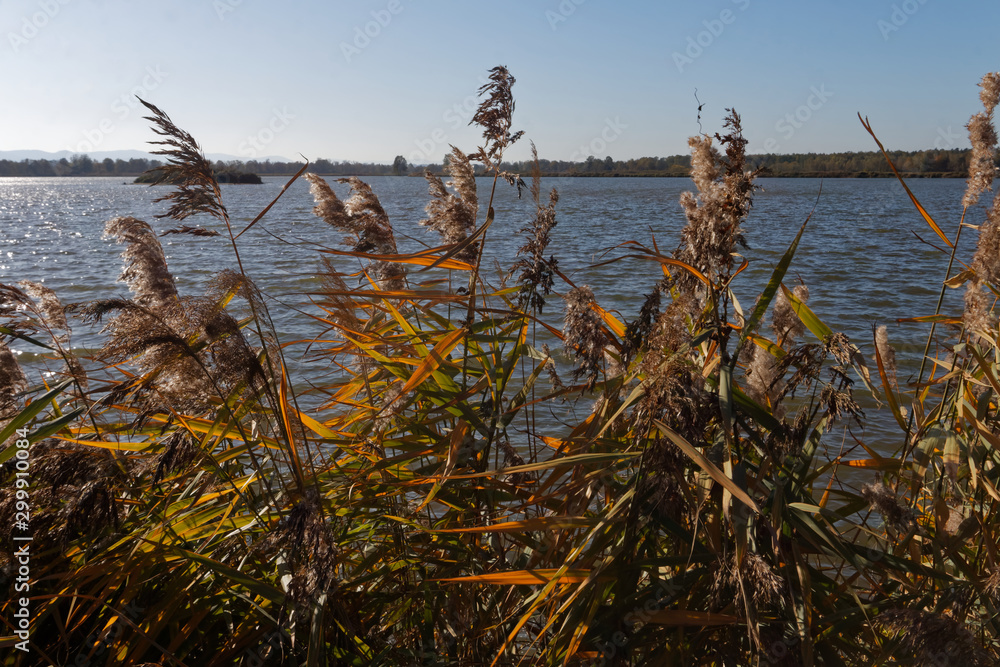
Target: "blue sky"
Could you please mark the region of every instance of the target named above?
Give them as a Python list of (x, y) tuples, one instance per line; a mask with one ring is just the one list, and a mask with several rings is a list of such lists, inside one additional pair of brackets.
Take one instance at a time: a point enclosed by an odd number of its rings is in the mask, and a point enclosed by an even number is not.
[(440, 160), (451, 143), (472, 151), (479, 133), (466, 125), (475, 107), (475, 91), (491, 66), (505, 64), (517, 79), (515, 125), (527, 135), (508, 157), (526, 158), (530, 138), (544, 157), (556, 159), (620, 158), (687, 153), (686, 137), (698, 132), (696, 92), (703, 105), (703, 129), (714, 133), (729, 106), (741, 113), (751, 152), (826, 152), (874, 149), (856, 114), (867, 115), (887, 147), (906, 150), (968, 146), (963, 125), (978, 108), (977, 82), (985, 72), (1000, 69), (1000, 3), (959, 0), (737, 0), (633, 2), (618, 0), (510, 0), (504, 2), (389, 0), (343, 2), (238, 0), (176, 0), (168, 2), (128, 2), (121, 0), (5, 0), (0, 4), (1, 150), (28, 149), (90, 151), (145, 149), (152, 136), (131, 96), (139, 92), (197, 138), (207, 152), (245, 157), (281, 156), (389, 162), (399, 153), (416, 163)]

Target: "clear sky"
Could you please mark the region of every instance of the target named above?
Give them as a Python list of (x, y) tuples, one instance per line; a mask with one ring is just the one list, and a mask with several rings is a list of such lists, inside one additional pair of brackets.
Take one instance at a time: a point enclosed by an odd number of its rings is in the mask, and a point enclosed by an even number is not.
[(507, 157), (525, 158), (531, 138), (542, 156), (553, 159), (624, 158), (687, 153), (686, 137), (698, 132), (696, 88), (705, 131), (716, 131), (728, 106), (741, 112), (751, 152), (827, 152), (874, 149), (856, 114), (868, 115), (887, 148), (907, 150), (969, 146), (963, 125), (979, 107), (976, 84), (985, 72), (1000, 70), (1000, 4), (992, 0), (715, 0), (704, 1), (552, 0), (369, 0), (348, 2), (236, 0), (3, 0), (0, 4), (0, 56), (2, 83), (0, 150), (93, 151), (144, 149), (152, 135), (131, 95), (138, 93), (164, 110), (210, 153), (390, 162), (400, 153), (414, 163), (439, 161), (451, 143), (472, 151), (480, 135), (466, 125), (475, 107), (474, 94), (490, 67), (505, 64), (517, 79), (515, 123), (527, 136)]

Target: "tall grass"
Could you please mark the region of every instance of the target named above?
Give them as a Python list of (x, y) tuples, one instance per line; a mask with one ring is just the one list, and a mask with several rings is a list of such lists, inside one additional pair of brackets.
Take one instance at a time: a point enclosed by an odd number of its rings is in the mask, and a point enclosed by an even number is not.
[[(497, 166), (513, 141), (514, 79), (500, 66), (492, 70), (476, 117), (486, 144), (469, 154), (453, 148), (449, 184), (430, 175), (426, 225), (445, 244), (412, 255), (397, 252), (391, 221), (367, 183), (345, 178), (353, 194), (344, 202), (323, 179), (309, 174), (317, 214), (345, 246), (316, 259), (323, 288), (302, 310), (316, 328), (312, 339), (283, 345), (247, 266), (216, 180), (194, 139), (151, 104), (151, 121), (180, 186), (167, 197), (174, 220), (205, 213), (226, 227), (236, 268), (221, 271), (202, 294), (181, 294), (149, 223), (125, 216), (107, 222), (107, 235), (124, 245), (122, 278), (132, 295), (64, 309), (52, 292), (34, 284), (5, 285), (0, 366), (0, 511), (2, 536), (9, 545), (16, 506), (14, 431), (30, 430), (32, 568), (30, 653), (7, 652), (6, 664), (319, 665), (758, 665), (993, 664), (1000, 656), (998, 547), (998, 331), (989, 291), (996, 291), (996, 203), (979, 229), (980, 247), (961, 273), (952, 272), (960, 222), (952, 238), (913, 200), (946, 249), (944, 285), (967, 288), (966, 313), (914, 314), (933, 325), (920, 378), (903, 383), (884, 328), (855, 343), (810, 311), (807, 287), (784, 284), (809, 220), (805, 220), (754, 304), (741, 305), (732, 294), (749, 262), (738, 253), (753, 226), (750, 214), (758, 174), (748, 170), (740, 116), (729, 110), (720, 133), (691, 138), (693, 191), (680, 198), (687, 222), (672, 253), (634, 241), (619, 247), (618, 257), (646, 260), (646, 300), (633, 318), (623, 321), (560, 272), (550, 233), (557, 222), (558, 194), (544, 195), (537, 169), (529, 184)], [(528, 189), (537, 210), (515, 263), (501, 279), (489, 278), (480, 261), (495, 217), (492, 202), (497, 186)], [(861, 421), (855, 390), (873, 394), (899, 422), (899, 440), (868, 443), (848, 429), (854, 447), (832, 453), (826, 433)], [(969, 206), (991, 186), (997, 78), (984, 79), (984, 112), (970, 123), (980, 167), (970, 177)], [(328, 361), (329, 373), (314, 383), (320, 407), (303, 411), (284, 355), (295, 345)], [(104, 346), (96, 360), (73, 357), (68, 314), (104, 324)], [(28, 379), (7, 346), (13, 339), (48, 354), (51, 374)], [(483, 163), (494, 178), (483, 221), (471, 162)], [(545, 416), (564, 401), (577, 405), (580, 419), (559, 425)], [(15, 567), (9, 548), (1, 555), (9, 584)], [(861, 489), (851, 485), (858, 470), (874, 475)], [(13, 600), (1, 607), (11, 636)]]

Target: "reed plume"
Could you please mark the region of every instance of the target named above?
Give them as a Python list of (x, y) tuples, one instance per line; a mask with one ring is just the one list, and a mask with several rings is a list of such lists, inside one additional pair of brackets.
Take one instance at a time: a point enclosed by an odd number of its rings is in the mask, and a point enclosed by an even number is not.
[(986, 221), (980, 225), (976, 251), (970, 263), (974, 276), (969, 282), (965, 297), (965, 309), (963, 319), (968, 329), (973, 332), (980, 333), (996, 329), (996, 318), (991, 316), (992, 306), (990, 299), (982, 288), (1000, 283), (1000, 197), (994, 199), (987, 212)]
[(785, 393), (782, 378), (782, 374), (778, 369), (778, 362), (772, 354), (766, 350), (757, 346), (749, 348), (751, 356), (747, 371), (746, 391), (749, 397), (762, 405), (769, 405), (774, 416), (780, 419), (784, 414), (784, 409), (781, 405), (781, 400)]
[(0, 308), (0, 316), (4, 315), (10, 320), (8, 325), (15, 331), (29, 332), (33, 334), (44, 333), (65, 365), (65, 371), (68, 376), (74, 378), (81, 392), (87, 392), (88, 382), (84, 368), (72, 350), (70, 342), (71, 332), (66, 313), (55, 292), (40, 283), (29, 281), (21, 281), (18, 287), (0, 284), (0, 297), (6, 301)]
[(133, 217), (115, 217), (105, 224), (104, 238), (114, 238), (118, 244), (128, 244), (121, 256), (124, 261), (123, 269), (119, 277), (119, 281), (125, 283), (133, 293), (135, 302), (141, 306), (153, 308), (164, 308), (170, 311), (177, 307), (179, 299), (174, 279), (168, 268), (162, 246), (148, 224)]
[[(439, 177), (428, 171), (425, 175), (432, 199), (426, 206), (427, 219), (421, 220), (420, 224), (428, 227), (439, 233), (446, 244), (458, 244), (465, 240), (475, 229), (478, 206), (474, 169), (469, 158), (460, 150), (452, 145), (452, 151), (446, 169), (452, 180), (446, 184), (456, 191), (452, 194)], [(474, 243), (456, 255), (457, 259), (473, 263), (478, 255), (478, 248)]]
[(167, 195), (153, 200), (155, 202), (165, 201), (172, 202), (167, 212), (155, 217), (169, 217), (180, 221), (198, 213), (205, 213), (228, 223), (228, 213), (222, 201), (220, 188), (211, 165), (192, 135), (175, 125), (165, 113), (152, 104), (140, 98), (140, 102), (152, 112), (152, 116), (143, 117), (153, 123), (153, 131), (165, 139), (149, 143), (165, 147), (151, 152), (167, 158), (167, 165), (158, 169), (159, 176), (155, 183), (177, 183), (176, 189)]
[[(147, 223), (133, 218), (114, 218), (106, 224), (106, 235), (129, 245), (122, 254), (124, 267), (119, 279), (128, 285), (133, 295), (131, 300), (109, 299), (93, 302), (84, 309), (85, 317), (98, 322), (107, 314), (115, 314), (103, 329), (109, 336), (101, 352), (103, 358), (114, 363), (134, 363), (141, 374), (133, 383), (127, 383), (119, 389), (139, 400), (153, 400), (153, 404), (198, 412), (205, 409), (210, 396), (224, 394), (244, 383), (254, 389), (265, 374), (254, 352), (243, 337), (238, 324), (222, 307), (235, 294), (253, 303), (259, 313), (266, 313), (263, 302), (256, 296), (251, 282), (242, 274), (229, 270), (222, 271), (214, 277), (205, 294), (199, 297), (180, 297), (159, 242)], [(162, 401), (140, 397), (150, 388)]]
[(912, 510), (902, 505), (893, 490), (881, 481), (877, 480), (871, 483), (863, 485), (861, 492), (862, 497), (868, 502), (872, 509), (876, 510), (883, 518), (886, 524), (898, 529), (905, 529), (912, 525), (914, 518), (914, 514)]
[[(686, 192), (680, 197), (687, 221), (681, 235), (681, 245), (674, 254), (676, 258), (689, 264), (713, 279), (724, 279), (730, 275), (737, 245), (746, 245), (741, 226), (752, 205), (752, 195), (755, 188), (754, 181), (760, 170), (746, 171), (746, 141), (743, 136), (740, 116), (730, 108), (723, 125), (730, 132), (714, 136), (726, 149), (726, 158), (722, 156), (713, 144), (713, 138), (707, 135), (696, 136), (689, 139), (691, 151), (691, 176), (698, 193)], [(689, 291), (700, 290), (702, 285), (685, 272), (677, 277), (678, 286)]]
[(75, 379), (81, 391), (86, 391), (88, 387), (88, 382), (85, 371), (80, 361), (72, 351), (71, 344), (71, 328), (66, 317), (66, 311), (59, 300), (55, 292), (42, 284), (30, 281), (21, 281), (20, 284), (28, 295), (32, 297), (37, 305), (36, 311), (65, 364), (67, 373)]
[(985, 111), (974, 114), (967, 125), (972, 147), (966, 193), (963, 198), (963, 207), (971, 207), (976, 203), (983, 192), (991, 189), (996, 172), (995, 162), (997, 142), (998, 140), (993, 121), (993, 112), (1000, 99), (1000, 73), (990, 73), (985, 75), (980, 83), (980, 98)]
[[(377, 197), (368, 185), (356, 177), (340, 178), (338, 182), (351, 184), (352, 196), (345, 202), (340, 200), (323, 178), (310, 173), (305, 175), (311, 185), (310, 190), (316, 203), (313, 213), (333, 227), (346, 234), (345, 243), (350, 243), (356, 253), (387, 255), (397, 254), (397, 248), (391, 224)], [(368, 270), (379, 288), (385, 290), (398, 290), (404, 287), (405, 272), (401, 264), (382, 260), (371, 260)]]
[(0, 429), (17, 413), (18, 396), (28, 388), (27, 379), (16, 358), (4, 339), (0, 337)]
[[(772, 310), (772, 327), (776, 336), (776, 344), (780, 347), (793, 344), (795, 340), (805, 332), (805, 326), (794, 310), (791, 303), (783, 289), (777, 292)], [(798, 285), (792, 291), (793, 295), (800, 301), (804, 303), (808, 301), (809, 295), (808, 287), (804, 285)]]
[(512, 132), (512, 116), (515, 106), (512, 89), (516, 80), (505, 66), (497, 66), (490, 70), (489, 83), (482, 85), (478, 95), (487, 97), (479, 106), (470, 123), (482, 126), (485, 143), (469, 158), (483, 163), (487, 169), (496, 172), (513, 184), (515, 176), (500, 171), (500, 164), (504, 151), (523, 135), (523, 131)]
[(883, 611), (875, 619), (875, 625), (893, 634), (897, 640), (894, 656), (899, 660), (908, 661), (900, 664), (913, 664), (933, 666), (944, 665), (959, 665), (971, 667), (983, 667), (996, 664), (960, 619), (948, 613), (938, 612), (929, 612), (918, 609), (906, 608)]
[(587, 389), (594, 389), (600, 374), (604, 357), (604, 349), (607, 341), (602, 329), (601, 319), (593, 307), (596, 303), (592, 290), (586, 286), (579, 286), (572, 289), (565, 297), (566, 307), (564, 330), (565, 349), (576, 358), (577, 366), (573, 373), (576, 378), (585, 378)]
[(517, 258), (507, 275), (510, 276), (519, 270), (517, 281), (520, 287), (517, 302), (519, 309), (542, 313), (546, 296), (551, 293), (558, 264), (554, 256), (544, 257), (551, 241), (551, 233), (557, 223), (555, 209), (558, 199), (558, 191), (554, 188), (550, 191), (548, 204), (541, 205), (541, 176), (536, 147), (532, 141), (531, 145), (532, 159), (532, 180), (530, 189), (535, 208), (535, 215), (531, 225), (523, 228), (519, 232), (526, 234), (526, 242), (517, 251)]
[(898, 386), (897, 375), (896, 350), (889, 342), (888, 338), (887, 327), (884, 324), (876, 329), (875, 342), (887, 377), (892, 384)]
[[(966, 289), (963, 321), (967, 329), (975, 334), (982, 334), (995, 328), (997, 322), (991, 316), (992, 307), (982, 288), (991, 284), (995, 285), (1000, 277), (1000, 193), (988, 208), (985, 222), (980, 225), (977, 248), (970, 265), (974, 274)], [(998, 140), (994, 124), (993, 112), (1000, 99), (1000, 73), (990, 73), (982, 78), (980, 97), (985, 110), (974, 115), (967, 126), (972, 147), (966, 193), (963, 198), (963, 206), (967, 208), (975, 204), (983, 192), (990, 190), (996, 173), (995, 160)]]

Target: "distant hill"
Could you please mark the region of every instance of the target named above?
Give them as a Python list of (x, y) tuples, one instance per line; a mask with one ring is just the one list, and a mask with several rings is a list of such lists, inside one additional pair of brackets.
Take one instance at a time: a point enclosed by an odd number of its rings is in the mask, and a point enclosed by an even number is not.
[[(48, 152), (37, 150), (9, 150), (0, 152), (0, 160), (8, 160), (14, 162), (19, 162), (25, 160), (42, 160), (57, 161), (61, 159), (71, 159), (76, 153), (69, 151)], [(98, 151), (86, 153), (92, 160), (99, 161), (107, 159), (128, 161), (132, 159), (155, 160), (162, 160), (162, 156), (157, 156), (147, 152), (136, 150), (119, 150), (115, 151)], [(210, 153), (205, 156), (212, 161), (245, 161), (245, 157), (236, 156), (228, 154)], [(285, 162), (292, 162), (287, 158), (280, 156), (267, 156), (258, 158), (258, 161)]]

